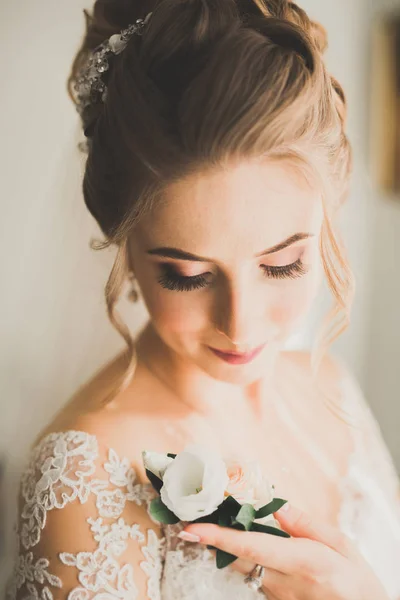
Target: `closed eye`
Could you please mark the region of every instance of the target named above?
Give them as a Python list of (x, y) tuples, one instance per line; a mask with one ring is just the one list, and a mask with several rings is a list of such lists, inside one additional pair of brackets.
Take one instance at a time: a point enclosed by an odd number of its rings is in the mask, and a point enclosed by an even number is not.
[(300, 257), (297, 261), (289, 265), (281, 266), (277, 266), (261, 265), (268, 277), (280, 279), (285, 278), (290, 278), (294, 279), (306, 274), (309, 270), (304, 264)]
[[(212, 282), (213, 273), (208, 272), (194, 276), (182, 276), (169, 264), (161, 264), (162, 275), (158, 280), (161, 286), (172, 291), (190, 291), (203, 288), (209, 286)], [(278, 266), (260, 265), (268, 279), (296, 279), (306, 274), (309, 270), (300, 259), (290, 265)]]

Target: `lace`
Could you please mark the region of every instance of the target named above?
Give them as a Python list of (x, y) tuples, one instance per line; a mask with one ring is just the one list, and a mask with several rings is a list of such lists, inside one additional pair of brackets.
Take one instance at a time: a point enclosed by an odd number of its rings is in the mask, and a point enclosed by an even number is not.
[(167, 550), (164, 563), (163, 576), (161, 583), (161, 594), (162, 600), (203, 600), (207, 599), (220, 600), (256, 600), (266, 596), (262, 590), (256, 592), (252, 590), (245, 584), (243, 575), (228, 567), (218, 571), (215, 565), (215, 556), (205, 547), (187, 543), (175, 537), (183, 527), (182, 523), (165, 527), (166, 544)]
[[(227, 600), (256, 600), (261, 594), (248, 589), (241, 574), (228, 567), (222, 570), (216, 568), (214, 554), (202, 546), (187, 543), (176, 537), (183, 524), (163, 526), (161, 539), (152, 527), (145, 529), (129, 517), (130, 504), (144, 506), (148, 515), (149, 503), (155, 493), (150, 484), (138, 484), (136, 474), (127, 458), (121, 458), (110, 448), (101, 471), (106, 476), (99, 478), (99, 449), (96, 437), (82, 431), (69, 431), (49, 434), (33, 450), (27, 467), (21, 479), (21, 511), (17, 536), (18, 546), (15, 567), (7, 589), (7, 600), (53, 600), (60, 598), (71, 600), (109, 600), (138, 598), (142, 572), (146, 577), (147, 599), (152, 600)], [(383, 582), (392, 600), (400, 599), (400, 578), (398, 568), (398, 558), (400, 554), (400, 505), (398, 493), (398, 478), (390, 455), (384, 443), (377, 423), (360, 394), (357, 398), (353, 387), (344, 391), (348, 410), (354, 417), (361, 417), (362, 427), (354, 432), (354, 448), (346, 477), (339, 483), (343, 499), (339, 520), (340, 529), (352, 538)], [(52, 560), (35, 554), (40, 546), (48, 515), (73, 503), (87, 504), (94, 499), (95, 513), (86, 519), (95, 549), (84, 549), (76, 553), (61, 551)], [(59, 571), (62, 565), (74, 570), (80, 585), (69, 589)], [(134, 543), (140, 550), (143, 560), (123, 560), (124, 552)], [(355, 384), (343, 381), (343, 386)]]
[(93, 551), (82, 551), (75, 554), (64, 552), (58, 554), (59, 561), (64, 565), (76, 568), (80, 585), (68, 593), (67, 600), (110, 600), (118, 598), (132, 600), (138, 597), (138, 589), (135, 583), (133, 566), (127, 563), (122, 564), (117, 560), (127, 548), (127, 541), (131, 539), (142, 545), (141, 550), (145, 558), (139, 565), (148, 576), (147, 593), (149, 600), (160, 600), (159, 583), (161, 575), (164, 543), (151, 528), (147, 532), (147, 539), (137, 523), (128, 523), (121, 516), (127, 503), (132, 502), (140, 506), (145, 502), (148, 515), (149, 502), (156, 495), (150, 484), (136, 483), (136, 475), (126, 458), (120, 459), (114, 450), (109, 449), (108, 460), (103, 466), (109, 476), (107, 480), (94, 477), (98, 455), (97, 437), (79, 431), (48, 434), (33, 451), (28, 465), (21, 479), (22, 510), (20, 516), (20, 527), (17, 539), (18, 550), (14, 573), (7, 587), (7, 598), (41, 599), (54, 600), (53, 588), (63, 588), (62, 579), (50, 571), (50, 562), (46, 557), (35, 558), (32, 549), (39, 543), (46, 524), (47, 514), (56, 509), (61, 509), (78, 499), (84, 505), (93, 494), (98, 517), (86, 519), (97, 548)]
[(349, 458), (347, 474), (340, 482), (340, 488), (342, 501), (338, 519), (338, 526), (347, 536), (355, 542), (359, 551), (369, 563), (384, 585), (391, 600), (400, 600), (400, 576), (399, 571), (400, 549), (400, 481), (391, 455), (384, 441), (381, 429), (358, 384), (353, 378), (344, 377), (341, 382), (342, 387), (343, 407), (350, 417), (355, 427), (351, 429), (354, 446)]
[(89, 600), (136, 599), (139, 593), (132, 564), (119, 564), (118, 559), (126, 549), (129, 538), (140, 544), (145, 560), (139, 564), (148, 577), (147, 596), (150, 600), (187, 599), (193, 600), (211, 597), (215, 600), (254, 600), (265, 594), (250, 590), (241, 574), (229, 568), (218, 570), (215, 565), (215, 556), (205, 547), (189, 545), (176, 536), (185, 524), (165, 526), (161, 541), (152, 529), (147, 530), (147, 545), (143, 545), (146, 539), (138, 524), (128, 523), (121, 516), (127, 503), (132, 502), (138, 505), (145, 503), (149, 515), (149, 504), (155, 493), (150, 484), (136, 483), (136, 475), (127, 458), (120, 458), (112, 448), (108, 453), (108, 461), (102, 466), (109, 475), (108, 479), (95, 478), (98, 449), (97, 438), (81, 430), (48, 434), (32, 452), (28, 465), (21, 479), (21, 493), (23, 500), (19, 531), (17, 535), (18, 549), (14, 571), (7, 587), (6, 600), (29, 599), (54, 600), (55, 589), (64, 589), (63, 580), (53, 572), (46, 557), (35, 558), (32, 549), (38, 545), (46, 524), (47, 514), (77, 500), (84, 505), (93, 493), (97, 510), (97, 518), (88, 517), (87, 522), (97, 546), (96, 550), (74, 553), (58, 552), (58, 560), (64, 565), (76, 569), (80, 585), (68, 593), (67, 600)]

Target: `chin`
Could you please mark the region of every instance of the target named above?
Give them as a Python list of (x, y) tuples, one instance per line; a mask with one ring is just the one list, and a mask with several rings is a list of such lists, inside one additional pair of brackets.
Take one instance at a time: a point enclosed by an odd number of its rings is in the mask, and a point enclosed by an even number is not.
[(265, 349), (260, 355), (247, 364), (241, 364), (237, 365), (227, 363), (222, 360), (208, 351), (206, 351), (209, 355), (206, 360), (202, 360), (196, 361), (197, 365), (212, 378), (217, 380), (223, 382), (241, 385), (245, 385), (262, 378), (267, 377), (272, 373), (276, 359), (279, 353), (279, 349), (275, 346), (269, 350)]

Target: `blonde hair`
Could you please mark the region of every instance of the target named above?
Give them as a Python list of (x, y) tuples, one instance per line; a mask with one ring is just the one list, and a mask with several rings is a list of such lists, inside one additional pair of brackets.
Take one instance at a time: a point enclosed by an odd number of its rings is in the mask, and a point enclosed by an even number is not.
[[(323, 222), (320, 241), (320, 253), (327, 282), (334, 299), (334, 305), (325, 320), (312, 352), (312, 368), (315, 379), (325, 351), (349, 325), (355, 285), (344, 245), (335, 227), (335, 219), (347, 196), (351, 167), (351, 149), (345, 132), (346, 98), (338, 81), (328, 74), (322, 56), (327, 46), (327, 36), (322, 26), (312, 21), (299, 6), (286, 0), (225, 0), (219, 4), (205, 0), (138, 0), (127, 9), (126, 3), (116, 0), (111, 5), (105, 0), (96, 0), (92, 16), (85, 11), (86, 34), (74, 61), (67, 85), (71, 98), (79, 67), (101, 41), (153, 10), (152, 18), (140, 39), (134, 36), (120, 56), (116, 57), (108, 81), (107, 102), (85, 115), (83, 125), (88, 135), (89, 150), (83, 184), (84, 201), (105, 235), (105, 241), (92, 240), (91, 247), (98, 251), (115, 244), (118, 252), (104, 292), (109, 320), (127, 343), (128, 365), (122, 379), (103, 403), (108, 403), (129, 385), (134, 375), (137, 362), (134, 341), (116, 306), (128, 274), (128, 239), (143, 214), (155, 206), (169, 183), (195, 171), (214, 169), (245, 158), (266, 157), (272, 160), (290, 160), (308, 176), (317, 178), (323, 189)], [(342, 411), (325, 392), (328, 405), (336, 414)]]

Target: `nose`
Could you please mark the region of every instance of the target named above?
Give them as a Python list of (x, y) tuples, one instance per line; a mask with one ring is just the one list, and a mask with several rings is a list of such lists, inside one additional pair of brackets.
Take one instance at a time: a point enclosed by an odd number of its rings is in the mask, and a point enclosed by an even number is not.
[(240, 286), (229, 283), (218, 295), (217, 319), (215, 321), (217, 330), (229, 339), (231, 343), (235, 345), (238, 351), (244, 351), (253, 349), (258, 345), (264, 341), (260, 339), (259, 327), (262, 317), (255, 306), (256, 300), (249, 286), (243, 284)]

